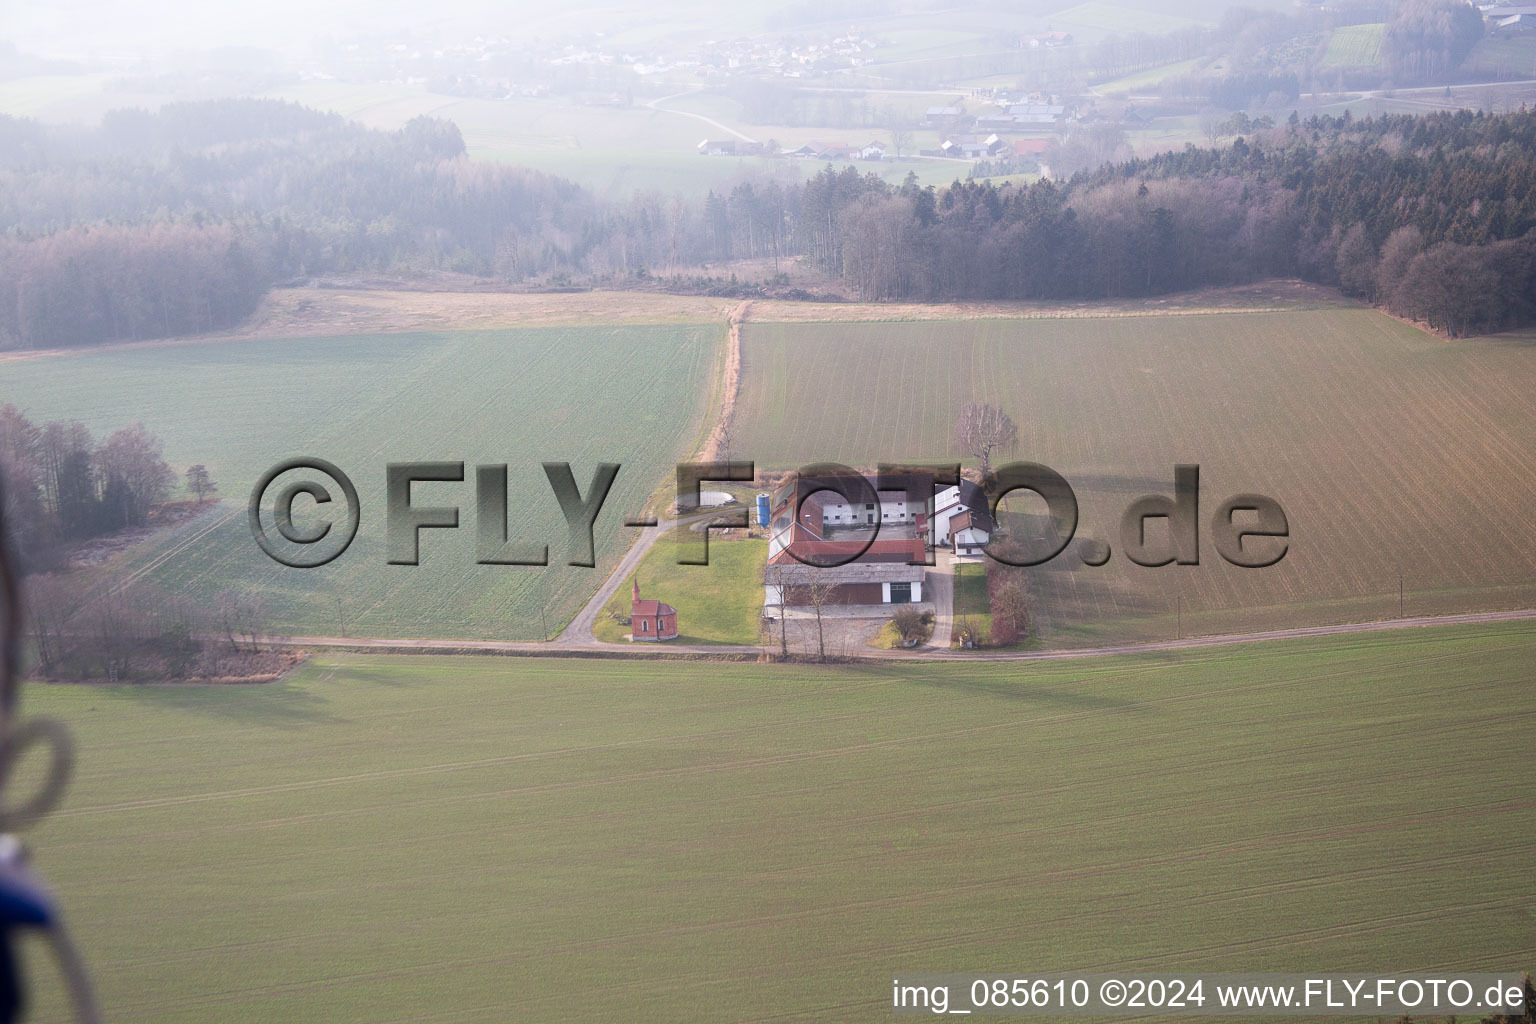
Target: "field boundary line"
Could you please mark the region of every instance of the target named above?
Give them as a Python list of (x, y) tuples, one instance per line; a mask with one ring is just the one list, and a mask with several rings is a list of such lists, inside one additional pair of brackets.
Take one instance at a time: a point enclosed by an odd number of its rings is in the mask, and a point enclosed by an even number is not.
[[(839, 661), (955, 662), (959, 663), (1053, 661), (1191, 650), (1285, 640), (1385, 632), (1424, 628), (1536, 620), (1536, 607), (1504, 611), (1465, 613), (1303, 627), (1082, 648), (971, 653), (942, 650), (917, 652), (873, 648)], [(486, 654), (525, 655), (554, 657), (724, 659), (761, 658), (766, 648), (748, 645), (678, 645), (674, 646), (610, 644), (571, 636), (575, 620), (559, 639), (546, 643), (539, 642), (422, 638), (385, 638), (273, 635), (257, 638), (258, 645), (285, 647), (312, 647), (396, 653)], [(617, 572), (608, 580), (621, 579)]]

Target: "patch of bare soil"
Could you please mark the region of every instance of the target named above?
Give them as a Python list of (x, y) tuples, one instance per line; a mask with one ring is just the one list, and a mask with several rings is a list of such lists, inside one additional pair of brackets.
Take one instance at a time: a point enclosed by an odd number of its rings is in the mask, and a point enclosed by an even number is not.
[(206, 513), (220, 504), (216, 501), (199, 502), (195, 501), (170, 502), (155, 507), (150, 512), (146, 526), (126, 529), (82, 542), (70, 551), (67, 557), (68, 567), (73, 569), (93, 567), (104, 563), (123, 551), (140, 543), (158, 531), (183, 523)]
[[(822, 624), (821, 644), (818, 640), (817, 623), (811, 618), (793, 618), (788, 620), (785, 638), (791, 654), (813, 657), (817, 656), (823, 644), (827, 657), (841, 660), (858, 657), (867, 653), (871, 646), (871, 642), (887, 620), (882, 618), (859, 619), (827, 617)], [(767, 647), (776, 653), (780, 639), (777, 624), (773, 624)]]
[(1143, 299), (1087, 300), (1070, 302), (985, 301), (944, 303), (817, 303), (762, 300), (753, 305), (753, 320), (760, 322), (838, 322), (924, 320), (1095, 318), (1164, 315), (1192, 315), (1238, 312), (1266, 312), (1354, 305), (1335, 290), (1296, 280), (1273, 280), (1255, 284), (1206, 289)]
[(0, 351), (0, 363), (110, 351), (126, 351), (226, 341), (467, 329), (501, 329), (518, 327), (717, 322), (727, 319), (740, 302), (735, 299), (634, 291), (589, 291), (546, 293), (523, 293), (384, 290), (341, 288), (302, 287), (273, 289), (248, 321), (231, 330), (177, 338), (116, 343), (78, 348)]

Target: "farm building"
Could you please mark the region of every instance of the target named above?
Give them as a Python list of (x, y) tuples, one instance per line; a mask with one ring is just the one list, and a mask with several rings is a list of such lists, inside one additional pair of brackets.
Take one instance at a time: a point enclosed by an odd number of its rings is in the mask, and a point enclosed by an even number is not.
[(977, 484), (963, 480), (959, 487), (950, 487), (938, 493), (935, 498), (935, 510), (932, 525), (932, 544), (950, 549), (958, 556), (979, 555), (990, 540), (994, 521), (985, 493)]
[[(927, 555), (921, 538), (863, 541), (823, 541), (797, 538), (769, 560), (765, 578), (765, 608), (802, 607), (812, 604), (811, 579), (832, 589), (823, 603), (841, 605), (884, 605), (922, 602), (926, 568), (921, 562)], [(856, 560), (843, 565), (821, 567), (803, 564), (800, 559), (847, 557), (858, 553)]]
[(956, 135), (946, 138), (940, 148), (941, 155), (973, 159), (984, 159), (996, 156), (1005, 150), (1006, 144), (996, 133), (986, 135)]
[(735, 140), (705, 140), (700, 142), (696, 148), (702, 155), (721, 156), (750, 156), (761, 155), (764, 147), (760, 143)]
[[(765, 608), (794, 607), (810, 604), (811, 579), (832, 588), (824, 603), (847, 605), (880, 605), (923, 601), (927, 554), (927, 512), (923, 504), (907, 501), (914, 481), (906, 477), (882, 481), (895, 489), (877, 491), (871, 479), (865, 497), (875, 500), (855, 501), (831, 488), (849, 481), (797, 476), (771, 495), (768, 566), (765, 575)], [(932, 492), (932, 480), (924, 477), (915, 486)], [(819, 565), (853, 557), (844, 565)]]
[(850, 160), (861, 151), (844, 143), (824, 143), (817, 141), (811, 141), (793, 150), (788, 151), (785, 155), (793, 158), (835, 160)]
[(631, 641), (656, 642), (675, 639), (678, 635), (676, 610), (668, 604), (652, 599), (641, 599), (639, 586), (637, 578), (632, 587), (631, 620)]
[(952, 127), (962, 120), (965, 116), (963, 108), (956, 106), (937, 106), (926, 108), (922, 124), (926, 127), (943, 129)]

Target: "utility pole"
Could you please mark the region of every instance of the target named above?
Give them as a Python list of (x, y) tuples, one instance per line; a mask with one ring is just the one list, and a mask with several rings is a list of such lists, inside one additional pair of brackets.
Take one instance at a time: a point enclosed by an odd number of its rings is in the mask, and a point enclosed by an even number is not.
[(1399, 619), (1404, 618), (1404, 597), (1403, 578), (1400, 572), (1398, 575), (1399, 591)]
[(1181, 622), (1182, 614), (1182, 598), (1179, 594), (1176, 598), (1176, 639), (1182, 639), (1182, 634)]
[(346, 634), (345, 623), (341, 596), (336, 595), (336, 603), (339, 626), (339, 635), (345, 638)]
[(542, 641), (547, 642), (549, 638), (544, 608), (541, 606), (540, 608)]

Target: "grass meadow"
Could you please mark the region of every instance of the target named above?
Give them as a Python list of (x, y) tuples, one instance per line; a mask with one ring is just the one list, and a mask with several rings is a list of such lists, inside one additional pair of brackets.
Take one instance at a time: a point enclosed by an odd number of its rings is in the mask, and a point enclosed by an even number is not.
[(755, 644), (761, 641), (760, 625), (764, 599), (763, 578), (768, 544), (760, 539), (728, 539), (713, 533), (708, 542), (709, 566), (678, 565), (679, 545), (668, 536), (661, 537), (641, 561), (635, 572), (626, 577), (594, 624), (593, 633), (600, 641), (621, 642), (630, 629), (613, 616), (629, 614), (633, 583), (638, 576), (643, 598), (663, 600), (678, 610), (679, 643)]
[[(217, 1022), (887, 1020), (890, 976), (908, 971), (1530, 970), (1536, 950), (1536, 900), (1528, 883), (1536, 833), (1529, 683), (1536, 625), (1504, 624), (1049, 664), (804, 666), (336, 655), (317, 658), (278, 683), (260, 686), (55, 686), (30, 689), (26, 711), (64, 718), (80, 742), (79, 770), (64, 805), (29, 836), (38, 866), (59, 889), (112, 1021)], [(35, 946), (38, 1023), (67, 1021), (45, 955)]]
[(1191, 59), (1169, 63), (1119, 78), (1096, 86), (1095, 91), (1105, 95), (1121, 95), (1154, 89), (1167, 79), (1195, 73), (1205, 61), (1201, 58)]
[[(1531, 606), (1536, 600), (1536, 430), (1536, 353), (1529, 333), (1447, 343), (1370, 310), (1340, 308), (1179, 316), (822, 324), (749, 324), (745, 330), (736, 444), (765, 467), (787, 467), (831, 460), (859, 467), (889, 461), (955, 458), (948, 441), (957, 410), (970, 399), (1002, 406), (1020, 425), (1016, 458), (1043, 463), (1066, 476), (1078, 493), (1081, 535), (1111, 542), (1115, 551), (1108, 567), (1089, 568), (1070, 551), (1030, 574), (1036, 630), (1049, 643), (1078, 644), (1396, 617), (1401, 574), (1407, 615)], [(1223, 499), (1255, 491), (1279, 500), (1290, 519), (1291, 549), (1278, 567), (1240, 570), (1219, 559), (1206, 536), (1201, 566), (1145, 568), (1130, 564), (1119, 549), (1119, 517), (1136, 496), (1170, 492), (1177, 463), (1201, 465), (1201, 530)]]
[(1385, 24), (1360, 24), (1337, 27), (1330, 36), (1319, 66), (1326, 69), (1341, 68), (1375, 68), (1382, 65), (1382, 43), (1385, 31)]
[[(264, 597), (276, 632), (400, 636), (449, 636), (532, 640), (559, 630), (621, 556), (637, 532), (620, 524), (640, 510), (659, 481), (694, 444), (712, 391), (725, 328), (713, 324), (658, 327), (579, 327), (179, 344), (147, 349), (87, 351), (0, 365), (0, 403), (15, 402), (36, 422), (68, 418), (83, 420), (98, 436), (140, 420), (164, 440), (166, 459), (178, 470), (203, 461), (219, 484), (223, 501), (209, 512), (132, 548), (107, 568), (122, 579), (145, 579), (171, 592), (205, 600), (221, 589), (234, 588)], [(362, 526), (350, 550), (326, 567), (305, 570), (282, 567), (257, 550), (246, 521), (246, 499), (262, 471), (296, 454), (326, 458), (351, 476), (360, 492)], [(418, 567), (386, 564), (384, 477), (386, 463), (415, 460), (465, 461), (466, 482), (416, 484), (417, 505), (459, 505), (460, 529), (423, 531)], [(475, 565), (474, 467), (482, 462), (508, 464), (510, 537), (549, 543), (550, 568)], [(540, 464), (567, 460), (584, 494), (598, 462), (618, 462), (622, 467), (596, 526), (597, 570), (566, 566), (566, 525)]]

